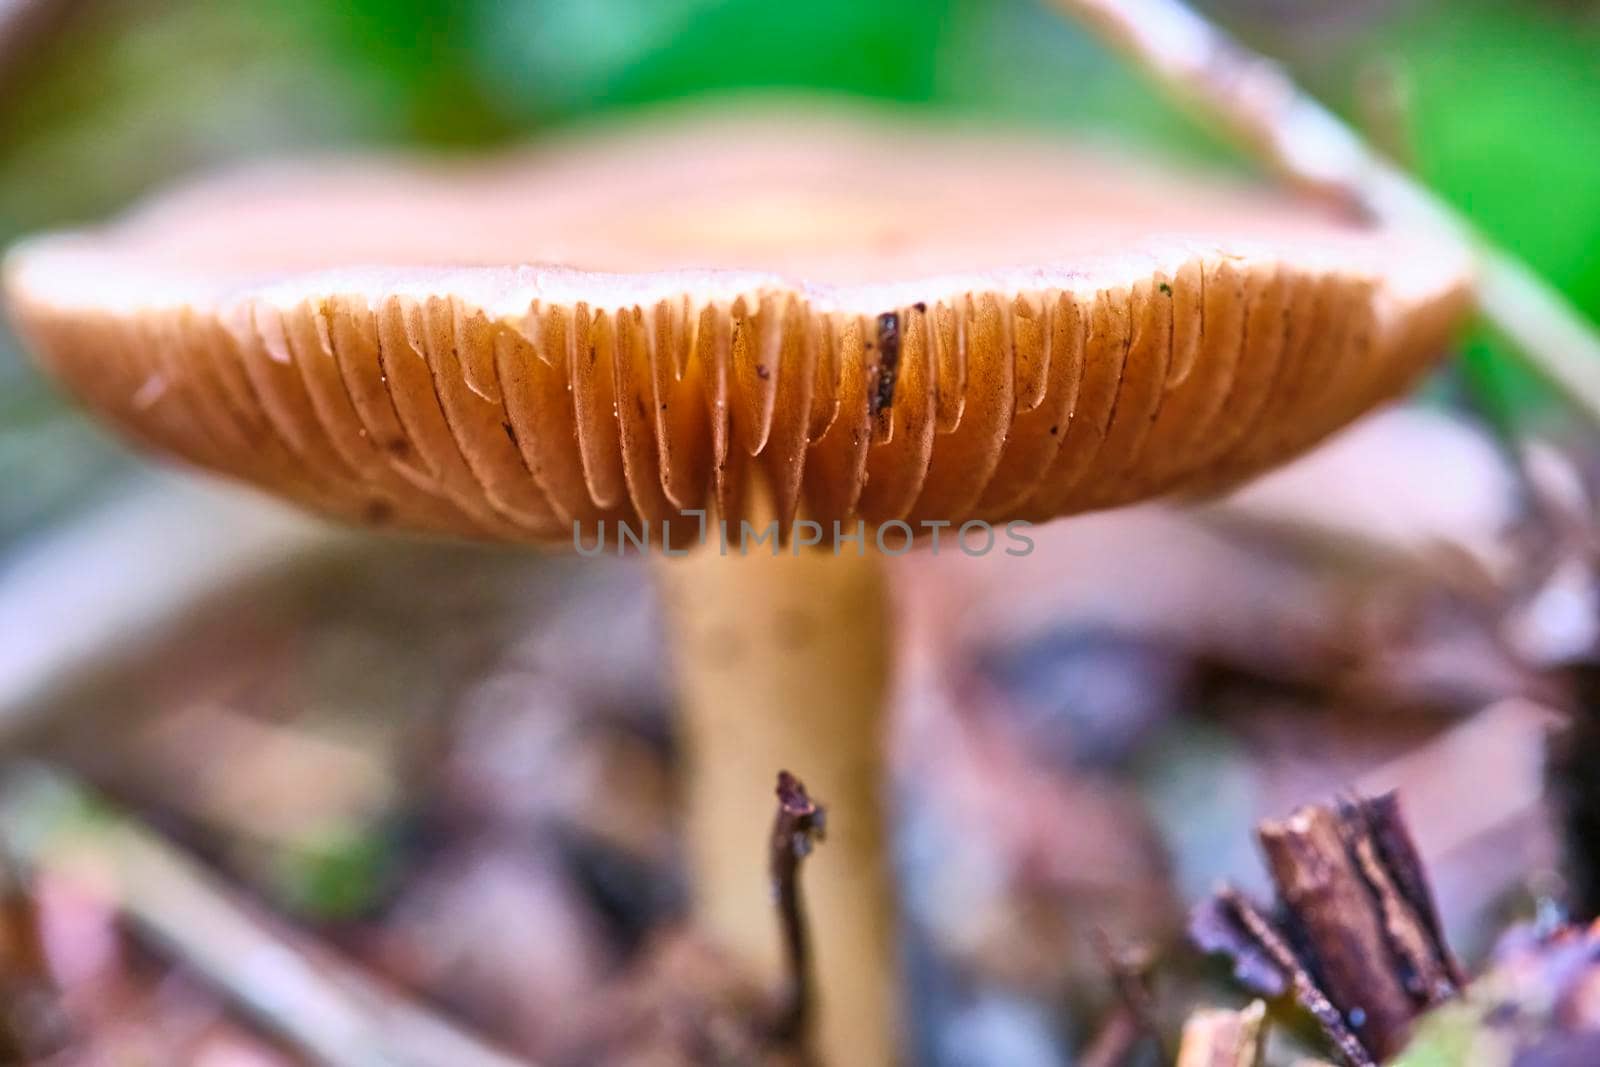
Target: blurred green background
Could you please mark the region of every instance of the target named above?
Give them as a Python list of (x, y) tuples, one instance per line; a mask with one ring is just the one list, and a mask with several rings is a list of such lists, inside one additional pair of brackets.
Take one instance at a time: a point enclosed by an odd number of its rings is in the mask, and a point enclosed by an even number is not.
[[(749, 87), (801, 87), (1140, 140), (1182, 157), (1229, 161), (1230, 155), (1062, 17), (1034, 0), (521, 0), (0, 0), (0, 244), (29, 231), (101, 218), (172, 177), (241, 157), (373, 145), (409, 145), (459, 152), (537, 136), (546, 129), (654, 101)], [(1306, 85), (1568, 294), (1592, 317), (1600, 314), (1600, 4), (1525, 0), (1212, 0), (1204, 9), (1243, 39), (1285, 60)], [(26, 364), (13, 337), (0, 333), (0, 546), (54, 519), (137, 465), (72, 411)], [(1496, 415), (1525, 418), (1550, 402), (1486, 334), (1465, 342), (1466, 378)]]

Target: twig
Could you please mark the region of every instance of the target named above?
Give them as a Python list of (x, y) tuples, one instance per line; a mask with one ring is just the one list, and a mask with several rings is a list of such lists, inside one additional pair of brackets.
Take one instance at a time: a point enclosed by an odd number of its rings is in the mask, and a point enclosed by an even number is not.
[(1142, 66), (1180, 101), (1223, 127), (1287, 181), (1306, 190), (1353, 204), (1384, 222), (1426, 227), (1473, 249), (1479, 260), (1475, 291), (1480, 314), (1522, 351), (1527, 359), (1593, 419), (1600, 422), (1600, 335), (1561, 295), (1524, 264), (1485, 240), (1463, 216), (1366, 145), (1347, 125), (1297, 87), (1278, 65), (1240, 46), (1178, 0), (1050, 0)]
[(1391, 940), (1391, 948), (1403, 958), (1410, 971), (1408, 990), (1432, 1006), (1456, 995), (1466, 984), (1465, 975), (1444, 937), (1443, 927), (1421, 858), (1400, 810), (1397, 791), (1369, 798), (1352, 796), (1340, 801), (1339, 808), (1347, 845), (1378, 900)]
[(1392, 957), (1384, 923), (1381, 900), (1369, 886), (1348, 849), (1337, 815), (1326, 807), (1312, 806), (1296, 812), (1286, 820), (1262, 822), (1257, 833), (1292, 930), (1323, 992), (1343, 1012), (1364, 1046), (1379, 1058), (1399, 1052), (1417, 1010), (1405, 985), (1402, 966)]
[(85, 815), (85, 794), (59, 774), (33, 769), (9, 774), (0, 791), (0, 845), (23, 870), (84, 871), (138, 931), (232, 998), (247, 1013), (319, 1062), (337, 1067), (527, 1067), (521, 1061), (497, 1051), (401, 997), (364, 972), (292, 932), (271, 927), (240, 905), (220, 880), (159, 837), (123, 818)]
[(1185, 1021), (1176, 1067), (1259, 1067), (1264, 1046), (1266, 1010), (1264, 1002), (1256, 1000), (1239, 1011), (1217, 1009), (1196, 1011)]
[(1288, 978), (1298, 1003), (1315, 1019), (1327, 1037), (1350, 1067), (1378, 1067), (1376, 1061), (1346, 1022), (1343, 1015), (1322, 990), (1272, 923), (1246, 898), (1231, 887), (1224, 887), (1217, 897), (1244, 930)]
[(810, 799), (802, 782), (787, 771), (779, 771), (776, 789), (778, 804), (770, 841), (770, 876), (784, 944), (787, 979), (773, 1027), (777, 1040), (803, 1046), (810, 1020), (813, 1000), (809, 936), (799, 880), (800, 864), (825, 834), (825, 809)]
[(1290, 987), (1351, 1065), (1362, 1065), (1395, 1055), (1405, 1047), (1416, 1019), (1425, 1011), (1458, 995), (1466, 980), (1444, 939), (1431, 887), (1394, 793), (1373, 798), (1345, 797), (1334, 807), (1311, 804), (1285, 819), (1261, 821), (1256, 828), (1280, 905), (1282, 931), (1234, 889), (1226, 888), (1194, 910), (1189, 935), (1204, 951), (1225, 953), (1234, 960), (1236, 976), (1263, 995), (1277, 996)]

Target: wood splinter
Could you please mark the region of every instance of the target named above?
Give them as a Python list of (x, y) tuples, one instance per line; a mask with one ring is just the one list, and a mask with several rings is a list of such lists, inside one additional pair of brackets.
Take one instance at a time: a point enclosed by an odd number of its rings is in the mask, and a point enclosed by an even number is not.
[(1311, 805), (1280, 821), (1266, 820), (1256, 827), (1278, 897), (1280, 919), (1272, 920), (1239, 892), (1227, 887), (1196, 911), (1190, 933), (1202, 948), (1232, 956), (1237, 977), (1269, 997), (1288, 991), (1314, 1018), (1346, 1063), (1359, 1067), (1375, 1065), (1403, 1050), (1415, 1020), (1426, 1010), (1456, 996), (1465, 984), (1461, 969), (1443, 939), (1441, 923), (1421, 861), (1401, 815), (1396, 796), (1392, 793), (1374, 798), (1346, 798), (1334, 806)]

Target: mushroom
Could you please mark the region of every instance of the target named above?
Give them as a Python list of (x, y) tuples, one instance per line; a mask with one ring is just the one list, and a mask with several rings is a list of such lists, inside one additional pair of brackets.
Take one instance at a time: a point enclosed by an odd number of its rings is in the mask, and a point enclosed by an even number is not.
[(1166, 494), (1213, 493), (1298, 453), (1418, 379), (1468, 305), (1464, 250), (1249, 187), (1036, 139), (886, 118), (754, 110), (664, 118), (491, 162), (329, 161), (245, 171), (172, 192), (107, 228), (34, 238), (9, 255), (4, 284), (17, 322), (46, 367), (93, 412), (138, 444), (357, 523), (583, 550), (647, 541), (660, 560), (688, 759), (687, 836), (699, 920), (753, 967), (777, 968), (780, 953), (761, 883), (772, 773), (791, 768), (830, 806), (829, 845), (808, 872), (821, 1048), (830, 1063), (895, 1060), (894, 897), (883, 823), (885, 678), (892, 649), (880, 557), (917, 542), (971, 554), (1029, 550), (1024, 524)]

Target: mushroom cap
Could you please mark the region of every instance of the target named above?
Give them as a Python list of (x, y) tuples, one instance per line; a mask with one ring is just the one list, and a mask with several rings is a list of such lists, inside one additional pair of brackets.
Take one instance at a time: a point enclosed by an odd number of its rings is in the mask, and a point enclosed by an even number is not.
[(748, 110), (663, 119), (474, 164), (372, 159), (267, 167), (214, 178), (167, 194), (105, 228), (34, 238), (7, 257), (4, 283), (16, 321), (41, 360), (84, 404), (135, 441), (330, 514), (364, 522), (516, 541), (569, 544), (604, 520), (698, 522), (691, 510), (869, 524), (1031, 520), (1229, 485), (1300, 452), (1414, 381), (1440, 351), (1467, 305), (1468, 255), (1456, 245), (1359, 221), (1260, 189), (1042, 140), (882, 117)]

